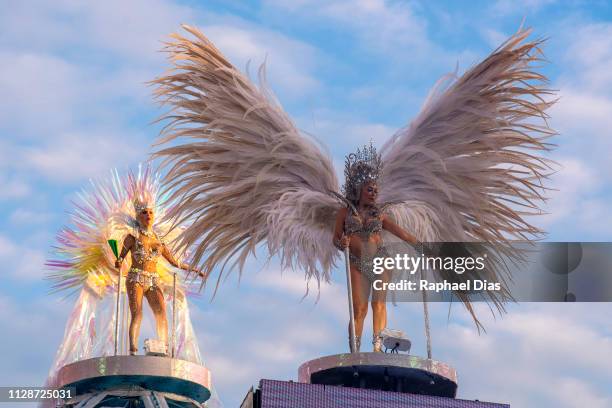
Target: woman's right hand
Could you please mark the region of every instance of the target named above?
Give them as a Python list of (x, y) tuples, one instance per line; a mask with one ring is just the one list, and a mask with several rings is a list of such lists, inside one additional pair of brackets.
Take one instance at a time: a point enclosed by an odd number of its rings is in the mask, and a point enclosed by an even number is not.
[(120, 269), (122, 264), (123, 259), (117, 259), (115, 262), (115, 267), (118, 269)]
[(344, 235), (342, 235), (338, 242), (340, 247), (344, 250), (345, 249), (349, 246), (350, 242), (350, 240), (348, 236)]

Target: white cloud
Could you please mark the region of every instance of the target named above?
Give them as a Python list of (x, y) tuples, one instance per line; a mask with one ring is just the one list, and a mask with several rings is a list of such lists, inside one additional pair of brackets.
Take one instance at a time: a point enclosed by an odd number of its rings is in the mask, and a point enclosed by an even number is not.
[[(318, 87), (318, 82), (309, 72), (322, 57), (315, 48), (305, 43), (234, 17), (205, 12), (164, 0), (137, 0), (126, 3), (116, 0), (85, 5), (69, 0), (53, 2), (39, 1), (26, 7), (19, 6), (0, 17), (6, 32), (4, 46), (18, 55), (28, 53), (55, 61), (42, 61), (32, 66), (46, 74), (32, 78), (47, 83), (45, 76), (52, 75), (61, 76), (62, 80), (51, 89), (63, 92), (91, 90), (91, 96), (96, 94), (96, 80), (102, 80), (112, 86), (112, 93), (130, 95), (122, 92), (125, 87), (133, 94), (135, 89), (142, 88), (142, 83), (161, 73), (165, 65), (165, 54), (159, 52), (172, 32), (186, 33), (179, 28), (181, 23), (199, 26), (206, 35), (210, 36), (221, 50), (237, 61), (238, 69), (243, 69), (247, 60), (254, 59), (261, 63), (268, 54), (268, 67), (275, 83), (294, 96)], [(83, 56), (78, 59), (79, 71), (74, 73), (67, 68), (53, 66), (66, 61), (57, 61), (57, 55), (61, 54), (74, 61), (74, 54), (65, 50), (74, 49)], [(7, 58), (2, 66), (16, 72), (26, 82), (30, 75), (20, 74), (19, 62)], [(84, 72), (89, 72), (90, 84), (79, 84)], [(32, 103), (46, 97), (48, 92), (43, 88)], [(125, 77), (121, 84), (112, 84), (112, 78)], [(116, 71), (112, 76), (105, 77), (109, 68)], [(70, 113), (61, 105), (55, 109)], [(25, 30), (24, 27), (37, 27), (37, 30)], [(31, 84), (29, 88), (33, 91), (38, 87)], [(64, 76), (73, 82), (67, 85)], [(99, 79), (96, 74), (104, 76)]]
[(151, 140), (139, 134), (118, 128), (100, 128), (75, 131), (60, 132), (49, 140), (42, 140), (35, 144), (21, 144), (15, 140), (14, 145), (5, 144), (11, 152), (5, 164), (10, 171), (11, 177), (7, 178), (0, 173), (0, 181), (6, 178), (4, 190), (0, 194), (0, 198), (22, 198), (30, 194), (31, 190), (29, 179), (37, 177), (56, 183), (70, 183), (106, 175), (111, 168), (122, 168), (147, 159), (147, 155), (150, 149)]
[(46, 269), (44, 265), (46, 257), (44, 252), (39, 250), (28, 248), (22, 248), (18, 257), (15, 257), (14, 265), (11, 269), (11, 274), (14, 279), (20, 281), (28, 281), (33, 282), (42, 280), (46, 274)]
[(346, 313), (346, 297), (343, 292), (345, 289), (336, 283), (321, 283), (320, 290), (317, 287), (317, 282), (313, 280), (309, 282), (308, 296), (304, 298), (307, 288), (307, 284), (303, 274), (299, 271), (287, 271), (282, 274), (277, 269), (267, 269), (252, 277), (247, 277), (247, 282), (257, 288), (274, 291), (277, 296), (282, 296), (295, 301), (299, 301), (313, 311), (318, 310), (326, 310), (329, 315), (340, 321), (344, 320)]
[(12, 240), (7, 237), (0, 235), (0, 256), (5, 257), (7, 257), (12, 256), (16, 254), (18, 249), (17, 247)]
[(494, 14), (501, 15), (510, 15), (517, 14), (534, 13), (556, 2), (556, 0), (498, 0), (492, 5), (491, 10)]
[(21, 199), (30, 195), (32, 189), (30, 185), (24, 180), (13, 175), (8, 176), (0, 172), (0, 184), (2, 187), (0, 190), (0, 201), (6, 200)]
[[(595, 146), (601, 146), (612, 147), (612, 141), (608, 134), (609, 130), (612, 126), (612, 98), (595, 93), (583, 88), (577, 88), (575, 83), (562, 83), (558, 86), (561, 90), (559, 94), (560, 99), (550, 110), (553, 126), (557, 128), (560, 133), (560, 140), (573, 147), (580, 147), (585, 150), (591, 150)], [(580, 82), (579, 78), (576, 82)]]
[(44, 263), (45, 261), (45, 256), (44, 252), (36, 248), (30, 240), (24, 242), (16, 240), (11, 234), (0, 235), (0, 254), (6, 272), (5, 276), (15, 281), (24, 283), (37, 281), (43, 278), (45, 271)]
[(292, 39), (278, 33), (257, 27), (243, 25), (220, 25), (216, 24), (203, 27), (203, 31), (211, 40), (221, 52), (228, 56), (239, 70), (244, 72), (247, 65), (250, 61), (250, 74), (252, 79), (256, 81), (258, 68), (265, 60), (268, 80), (274, 87), (293, 97), (303, 96), (318, 90), (321, 85), (312, 73), (322, 59), (327, 59), (317, 49), (303, 42)]
[(246, 394), (248, 388), (245, 386), (255, 380), (258, 376), (258, 370), (259, 364), (248, 364), (241, 358), (237, 356), (224, 355), (219, 353), (214, 353), (209, 355), (206, 361), (207, 366), (211, 368), (211, 372), (214, 374), (213, 385), (218, 389), (229, 389), (236, 387)]
[(74, 112), (80, 101), (77, 85), (81, 82), (81, 75), (78, 68), (60, 58), (54, 56), (24, 52), (4, 52), (0, 50), (0, 86), (3, 90), (3, 97), (0, 101), (0, 120), (7, 133), (15, 133), (24, 128), (38, 133), (41, 138), (52, 136), (55, 129), (69, 125), (74, 116)]
[(489, 46), (495, 49), (498, 47), (509, 38), (509, 35), (495, 29), (489, 28), (484, 28), (480, 30), (483, 37)]
[(67, 47), (85, 52), (92, 47), (110, 52), (117, 58), (148, 62), (161, 58), (156, 52), (160, 47), (160, 40), (174, 29), (182, 22), (193, 19), (193, 11), (188, 7), (178, 5), (172, 1), (160, 0), (135, 0), (128, 2), (115, 0), (86, 4), (71, 0), (60, 0), (52, 2), (37, 0), (27, 3), (15, 3), (9, 13), (3, 13), (0, 19), (4, 29), (3, 43), (23, 48), (27, 47), (37, 50), (65, 51)]
[(65, 322), (71, 303), (45, 297), (24, 301), (21, 293), (16, 299), (15, 292), (10, 296), (0, 291), (0, 332), (9, 334), (4, 337), (2, 357), (3, 368), (0, 372), (0, 383), (25, 386), (41, 386), (44, 382), (56, 350), (60, 343)]
[(412, 61), (426, 59), (430, 62), (437, 59), (443, 61), (448, 60), (448, 55), (430, 39), (427, 33), (427, 20), (417, 14), (415, 5), (411, 3), (381, 0), (335, 0), (331, 1), (319, 0), (303, 0), (295, 2), (289, 2), (278, 0), (269, 0), (264, 3), (272, 9), (281, 10), (293, 18), (306, 19), (319, 23), (323, 20), (331, 21), (333, 26), (353, 33), (357, 39), (356, 47), (366, 46), (371, 52), (392, 54), (396, 58), (403, 60), (408, 56)]
[(568, 82), (591, 93), (595, 94), (612, 96), (612, 52), (612, 23), (598, 23), (586, 24), (567, 34), (568, 45), (563, 62), (568, 68), (566, 73), (561, 76), (562, 82)]
[(579, 210), (585, 197), (594, 193), (600, 186), (599, 179), (593, 168), (581, 160), (569, 157), (557, 157), (556, 160), (560, 165), (560, 169), (551, 177), (550, 188), (556, 189), (548, 192), (549, 201), (543, 209), (548, 213), (538, 217), (539, 223), (546, 226), (566, 220), (570, 217), (575, 217), (580, 214)]
[(27, 224), (38, 224), (43, 223), (49, 220), (52, 216), (52, 214), (45, 211), (36, 211), (19, 208), (12, 212), (8, 218), (9, 222), (15, 225), (21, 226)]
[[(602, 317), (606, 315), (606, 304), (523, 304), (511, 306), (509, 313), (499, 321), (493, 321), (483, 305), (477, 305), (487, 330), (486, 334), (479, 335), (471, 325), (465, 310), (454, 314), (453, 322), (446, 328), (434, 327), (434, 358), (447, 362), (456, 368), (460, 378), (459, 397), (509, 403), (514, 408), (570, 406), (591, 406), (586, 401), (593, 401), (598, 407), (612, 397), (603, 385), (609, 383), (612, 379), (607, 362), (612, 358), (612, 337), (599, 325), (583, 320), (585, 314)], [(569, 400), (554, 384), (558, 386), (566, 385), (574, 387), (578, 393)], [(433, 305), (433, 321), (438, 322), (443, 305)], [(587, 386), (585, 378), (599, 378)]]
[(106, 174), (112, 167), (121, 167), (140, 159), (144, 159), (149, 149), (148, 142), (139, 142), (139, 138), (129, 134), (121, 135), (120, 131), (116, 132), (109, 130), (108, 132), (98, 131), (65, 134), (55, 139), (50, 145), (22, 149), (22, 162), (21, 166), (38, 172), (46, 178), (52, 180), (68, 182), (81, 180)]
[(550, 393), (557, 398), (558, 407), (562, 407), (573, 408), (578, 407), (601, 408), (611, 407), (612, 403), (612, 396), (608, 396), (602, 395), (591, 386), (588, 382), (573, 378), (562, 378), (552, 384), (550, 388), (555, 391)]
[[(363, 144), (367, 144), (371, 141), (379, 147), (395, 133), (398, 129), (383, 123), (369, 122), (350, 114), (343, 114), (339, 112), (327, 111), (316, 111), (312, 116), (307, 118), (303, 117), (298, 118), (297, 122), (300, 128), (323, 142), (326, 147), (339, 151), (342, 155), (337, 158), (343, 160), (344, 156)], [(347, 147), (352, 150), (347, 151)]]
[[(11, 10), (16, 21), (29, 22), (28, 27), (37, 27), (35, 39), (31, 33), (23, 33), (23, 25), (7, 20), (5, 41), (0, 42), (0, 86), (4, 91), (0, 109), (1, 131), (8, 136), (2, 146), (16, 154), (7, 159), (11, 169), (28, 166), (50, 179), (76, 181), (146, 155), (155, 136), (145, 138), (133, 131), (135, 121), (153, 120), (155, 116), (142, 118), (142, 112), (151, 106), (150, 90), (144, 84), (163, 72), (164, 56), (159, 51), (170, 32), (179, 30), (181, 21), (197, 19), (216, 22), (203, 29), (243, 67), (248, 59), (262, 60), (269, 53), (268, 63), (274, 88), (289, 95), (300, 96), (317, 88), (319, 83), (311, 74), (320, 56), (313, 47), (269, 30), (236, 19), (218, 18), (213, 15), (196, 16), (193, 10), (168, 1), (156, 0), (152, 2), (145, 1), (100, 3), (86, 7), (71, 1), (61, 1), (52, 5), (41, 1), (38, 9), (29, 15), (21, 6)], [(3, 198), (21, 197), (27, 194), (25, 182), (10, 184), (1, 194)]]
[[(562, 57), (556, 62), (561, 70), (552, 88), (559, 89), (560, 100), (551, 109), (551, 126), (561, 133), (553, 141), (559, 145), (555, 159), (564, 167), (553, 177), (552, 185), (560, 191), (550, 193), (551, 200), (546, 210), (552, 213), (543, 218), (548, 227), (557, 229), (556, 238), (569, 240), (592, 239), (606, 239), (612, 226), (607, 209), (611, 205), (608, 193), (612, 184), (612, 166), (608, 157), (612, 149), (612, 139), (609, 135), (612, 124), (612, 95), (610, 91), (612, 84), (612, 53), (609, 46), (612, 24), (576, 24), (576, 29), (570, 32), (562, 31), (558, 43), (563, 44)], [(558, 236), (561, 231), (572, 231), (572, 236)]]
[[(612, 338), (605, 336), (595, 328), (587, 326), (578, 320), (569, 319), (560, 314), (547, 313), (552, 307), (547, 305), (544, 311), (512, 312), (498, 330), (512, 338), (520, 339), (520, 346), (525, 348), (525, 358), (536, 357), (546, 362), (541, 367), (546, 370), (558, 368), (565, 369), (564, 375), (585, 371), (596, 373), (604, 378), (609, 377), (612, 381), (612, 373), (609, 368), (608, 362), (612, 355)], [(580, 352), (573, 353), (569, 352), (574, 349), (576, 345), (580, 345)], [(557, 309), (571, 308), (571, 305), (559, 305)], [(557, 361), (558, 357), (564, 355), (563, 361)]]

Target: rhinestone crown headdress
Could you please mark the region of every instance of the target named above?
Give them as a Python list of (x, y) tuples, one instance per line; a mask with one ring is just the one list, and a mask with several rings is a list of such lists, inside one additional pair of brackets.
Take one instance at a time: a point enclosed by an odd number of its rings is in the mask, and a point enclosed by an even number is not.
[(128, 175), (127, 185), (128, 187), (128, 194), (131, 199), (134, 209), (138, 213), (145, 209), (149, 208), (153, 209), (156, 208), (156, 199), (158, 194), (159, 184), (159, 176), (153, 172), (150, 166), (143, 167), (139, 166), (138, 172), (135, 174), (131, 172)]
[(140, 199), (136, 199), (132, 201), (134, 208), (137, 213), (148, 208), (153, 208), (154, 206), (149, 203), (145, 201), (141, 201)]
[(342, 192), (346, 198), (353, 201), (359, 199), (359, 193), (357, 187), (368, 181), (377, 181), (382, 173), (382, 159), (371, 142), (370, 145), (365, 145), (355, 153), (352, 153), (346, 156), (344, 173), (345, 177), (345, 183), (342, 188)]

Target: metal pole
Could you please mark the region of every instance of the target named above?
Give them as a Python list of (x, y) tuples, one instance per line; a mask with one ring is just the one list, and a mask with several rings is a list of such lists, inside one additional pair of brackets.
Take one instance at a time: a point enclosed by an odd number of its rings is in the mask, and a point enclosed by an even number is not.
[[(423, 304), (424, 314), (424, 319), (426, 342), (428, 359), (432, 359), (431, 337), (430, 334), (430, 324), (428, 306), (427, 295), (426, 290), (421, 290)], [(422, 268), (423, 267), (419, 266), (419, 278), (423, 280), (423, 273)], [(424, 251), (423, 244), (421, 244), (420, 250), (420, 254), (423, 255)]]
[(118, 278), (117, 289), (116, 306), (115, 325), (114, 348), (114, 355), (116, 356), (118, 353), (118, 336), (119, 322), (120, 314), (119, 316), (120, 308), (121, 283), (121, 266), (118, 269)]
[[(129, 325), (131, 317), (130, 318), (129, 307), (127, 296), (122, 296), (121, 303), (121, 307), (123, 311), (123, 332), (121, 335), (123, 340), (121, 341), (122, 345), (122, 353), (125, 355), (129, 354)], [(127, 290), (127, 283), (126, 288)]]
[(428, 359), (432, 359), (432, 351), (430, 331), (430, 327), (428, 307), (427, 296), (425, 291), (422, 292), (423, 296), (424, 319), (425, 323), (425, 329), (427, 348), (427, 353)]
[(351, 353), (356, 352), (356, 339), (355, 330), (354, 311), (352, 291), (352, 283), (351, 281), (350, 266), (349, 249), (347, 246), (344, 250), (347, 281), (348, 298), (350, 318), (350, 328), (349, 337)]
[(121, 316), (119, 317), (121, 318), (120, 322), (118, 338), (118, 353), (121, 355), (125, 354), (125, 337), (124, 339), (125, 333), (125, 305), (123, 297), (120, 301), (120, 307), (119, 311)]
[(176, 271), (173, 275), (173, 294), (172, 317), (172, 324), (171, 347), (171, 357), (174, 358), (175, 356), (175, 337), (176, 315)]

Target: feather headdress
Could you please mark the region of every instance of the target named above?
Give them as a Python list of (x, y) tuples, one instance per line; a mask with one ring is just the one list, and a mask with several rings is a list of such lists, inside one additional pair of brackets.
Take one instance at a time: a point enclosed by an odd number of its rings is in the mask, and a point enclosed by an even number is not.
[[(157, 234), (170, 242), (181, 232), (180, 228), (172, 230), (172, 222), (166, 217), (167, 207), (166, 202), (160, 192), (160, 176), (148, 166), (139, 166), (137, 173), (130, 172), (126, 177), (120, 177), (117, 171), (113, 170), (109, 179), (92, 181), (90, 188), (80, 192), (74, 204), (74, 209), (70, 216), (71, 225), (63, 227), (57, 235), (53, 251), (54, 257), (45, 263), (51, 270), (48, 277), (53, 283), (53, 291), (71, 289), (77, 290), (85, 284), (102, 293), (108, 290), (114, 290), (117, 272), (114, 266), (115, 257), (106, 241), (114, 239), (121, 243), (124, 237), (138, 228), (137, 215), (138, 208), (154, 208), (156, 213), (155, 223), (153, 227)], [(169, 266), (160, 261), (158, 268), (162, 275), (162, 280), (170, 282)]]

